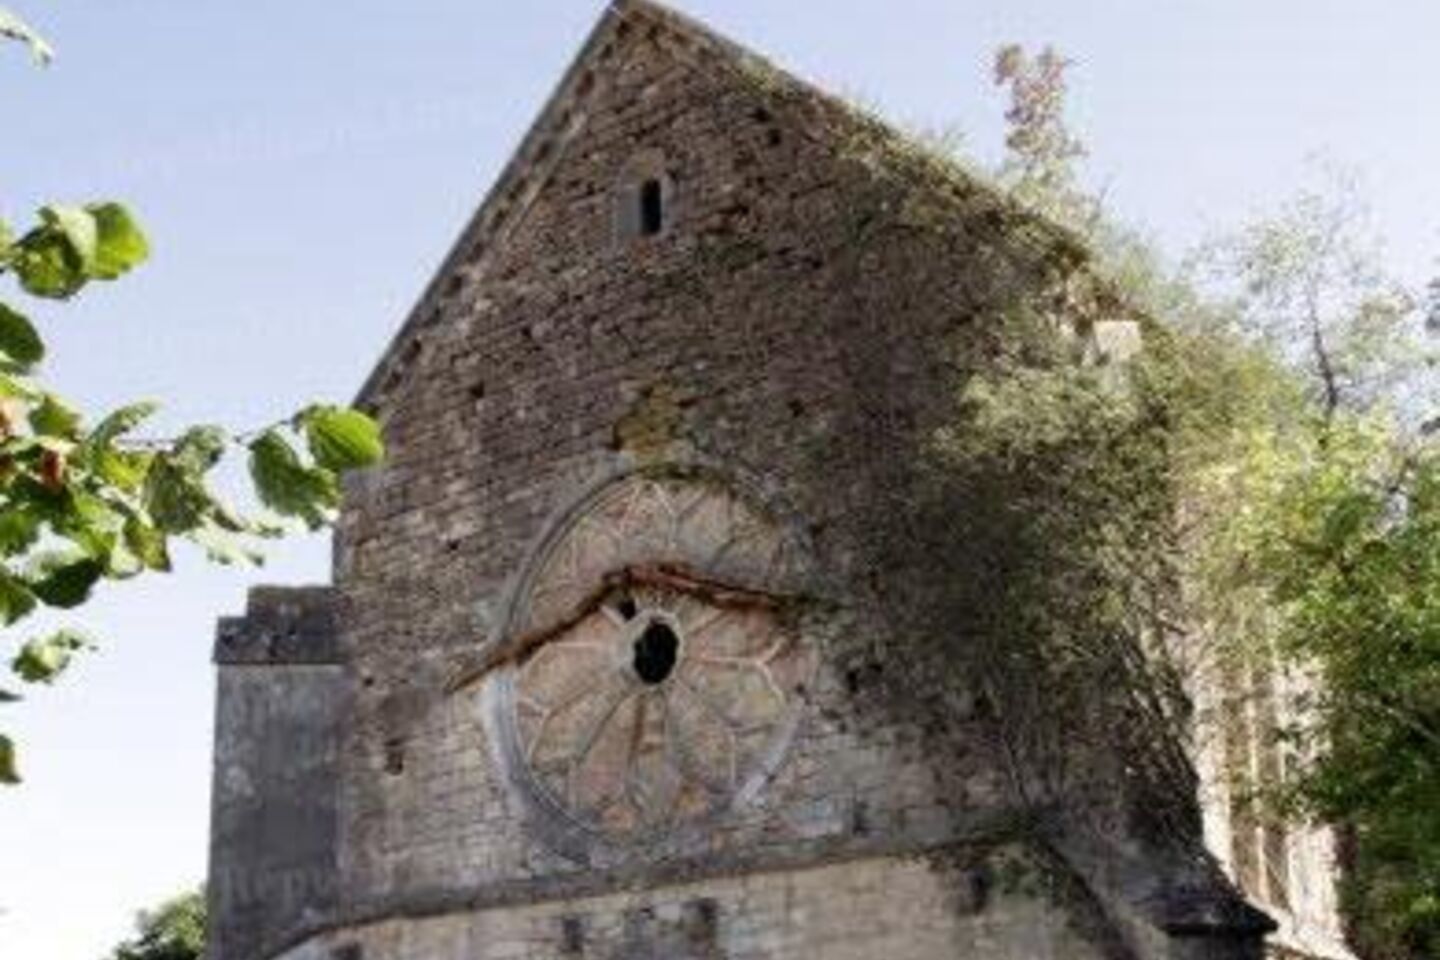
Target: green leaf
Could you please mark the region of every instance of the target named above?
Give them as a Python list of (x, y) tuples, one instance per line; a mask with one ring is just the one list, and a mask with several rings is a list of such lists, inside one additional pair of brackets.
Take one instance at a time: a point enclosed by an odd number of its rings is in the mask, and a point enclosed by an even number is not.
[(264, 555), (249, 544), (243, 537), (212, 524), (206, 524), (190, 534), (190, 539), (204, 550), (209, 561), (222, 565), (245, 565), (262, 566), (264, 561)]
[(242, 515), (225, 502), (217, 497), (212, 500), (212, 508), (210, 512), (210, 520), (221, 529), (234, 533), (242, 533), (263, 534), (259, 525)]
[(92, 455), (91, 467), (99, 477), (119, 490), (128, 493), (134, 493), (142, 489), (154, 458), (152, 453), (137, 451), (121, 451), (110, 448), (102, 450), (98, 455)]
[(105, 562), (119, 541), (125, 518), (122, 508), (100, 496), (85, 489), (73, 489), (68, 499), (66, 515), (53, 525), (57, 534), (69, 539), (82, 549), (87, 556)]
[(23, 315), (0, 302), (0, 349), (12, 360), (23, 368), (30, 368), (44, 358), (45, 351), (44, 344), (32, 323)]
[(60, 552), (50, 552), (38, 556), (33, 563), (29, 579), (30, 589), (45, 605), (66, 609), (78, 606), (87, 600), (93, 586), (102, 576), (105, 568), (103, 563), (92, 557)]
[(221, 458), (228, 440), (226, 432), (220, 427), (207, 425), (190, 428), (176, 442), (171, 455), (173, 461), (182, 469), (197, 475), (202, 475), (213, 467)]
[(28, 233), (18, 243), (13, 256), (11, 265), (20, 281), (22, 288), (34, 296), (53, 299), (66, 299), (82, 288), (88, 279), (84, 263), (63, 234), (52, 227), (40, 227)]
[(80, 436), (81, 414), (54, 393), (45, 393), (40, 403), (31, 412), (29, 416), (30, 424), (35, 433), (42, 436), (62, 438), (68, 440), (76, 439)]
[(148, 452), (116, 449), (115, 441), (135, 428), (156, 411), (157, 405), (148, 401), (123, 407), (107, 415), (82, 443), (78, 456), (106, 482), (126, 492), (136, 492), (146, 480), (154, 455)]
[(159, 529), (168, 533), (187, 533), (198, 527), (210, 509), (213, 499), (204, 484), (203, 477), (194, 470), (177, 461), (171, 452), (154, 455), (146, 475), (142, 496), (145, 508)]
[(0, 785), (15, 785), (21, 782), (17, 768), (15, 751), (13, 741), (6, 735), (0, 733)]
[(105, 567), (104, 577), (108, 579), (119, 580), (130, 579), (145, 572), (146, 566), (129, 548), (123, 538), (109, 534), (105, 539), (109, 541), (108, 549), (98, 556), (104, 561)]
[(86, 440), (87, 447), (96, 448), (110, 445), (116, 439), (134, 430), (138, 425), (158, 411), (158, 404), (150, 401), (143, 401), (119, 408), (103, 418)]
[(0, 7), (0, 36), (18, 41), (27, 46), (37, 63), (45, 66), (53, 59), (54, 50), (41, 36), (9, 10)]
[(64, 238), (78, 259), (81, 270), (88, 276), (92, 274), (95, 266), (99, 239), (99, 229), (94, 215), (85, 208), (67, 205), (48, 205), (40, 210), (41, 221)]
[(167, 537), (162, 531), (134, 517), (127, 521), (123, 530), (123, 537), (125, 545), (138, 559), (146, 569), (161, 572), (168, 572), (171, 568)]
[[(57, 525), (63, 525), (68, 521), (74, 508), (71, 492), (68, 487), (52, 491), (36, 477), (23, 474), (14, 478), (8, 492), (12, 503), (23, 503), (26, 509), (36, 514), (41, 520)], [(21, 440), (36, 446), (28, 437)]]
[(94, 644), (84, 635), (72, 630), (62, 629), (48, 636), (29, 640), (14, 658), (11, 665), (14, 673), (27, 683), (53, 683), (69, 666), (77, 652), (94, 648)]
[(35, 596), (24, 582), (7, 570), (0, 570), (0, 626), (8, 626), (28, 615), (35, 607), (37, 602)]
[(0, 509), (0, 554), (7, 557), (22, 554), (36, 542), (40, 534), (43, 518), (28, 504), (22, 501), (8, 503)]
[(305, 466), (287, 440), (277, 430), (267, 431), (251, 443), (250, 473), (262, 502), (280, 514), (301, 519), (313, 530), (326, 523), (339, 502), (339, 491), (335, 475), (327, 469)]
[(13, 372), (0, 372), (0, 398), (9, 398), (38, 401), (42, 397), (44, 392), (28, 377), (20, 376)]
[(127, 208), (117, 203), (103, 203), (87, 207), (88, 213), (93, 217), (97, 232), (95, 256), (90, 271), (92, 278), (103, 280), (113, 280), (146, 260), (149, 254), (148, 240)]
[(309, 451), (319, 465), (336, 472), (372, 466), (380, 461), (385, 452), (379, 426), (372, 418), (357, 410), (330, 406), (315, 406), (304, 411), (298, 419), (304, 429)]

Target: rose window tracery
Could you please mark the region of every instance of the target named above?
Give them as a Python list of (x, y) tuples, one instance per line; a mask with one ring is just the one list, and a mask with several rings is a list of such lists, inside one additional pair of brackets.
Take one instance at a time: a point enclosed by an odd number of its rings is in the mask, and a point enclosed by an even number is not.
[(810, 647), (794, 628), (792, 615), (803, 573), (801, 553), (774, 522), (724, 484), (709, 476), (636, 474), (603, 488), (559, 522), (523, 579), (489, 659), (499, 664), (499, 718), (508, 733), (506, 748), (532, 801), (586, 831), (615, 839), (655, 835), (752, 797), (773, 771), (788, 744), (816, 664)]

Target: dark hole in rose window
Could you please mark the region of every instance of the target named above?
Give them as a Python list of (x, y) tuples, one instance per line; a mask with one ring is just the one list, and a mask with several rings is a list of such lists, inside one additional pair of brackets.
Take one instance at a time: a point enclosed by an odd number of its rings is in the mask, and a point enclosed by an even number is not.
[(640, 210), (639, 227), (641, 236), (651, 236), (660, 233), (663, 226), (664, 214), (664, 197), (661, 183), (655, 179), (647, 179), (641, 185), (639, 197)]
[(622, 618), (628, 621), (634, 619), (638, 614), (638, 607), (634, 599), (628, 596), (622, 596), (617, 601), (615, 605), (616, 610)]
[(651, 623), (635, 641), (633, 664), (635, 672), (643, 682), (649, 685), (657, 685), (663, 682), (670, 676), (677, 662), (679, 638), (668, 624), (658, 621)]

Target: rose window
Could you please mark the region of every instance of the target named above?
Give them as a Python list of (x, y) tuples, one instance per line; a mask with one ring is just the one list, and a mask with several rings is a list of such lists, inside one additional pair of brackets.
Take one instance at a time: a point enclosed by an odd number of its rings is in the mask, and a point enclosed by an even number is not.
[(520, 785), (539, 808), (559, 814), (570, 828), (614, 839), (651, 837), (754, 796), (782, 758), (816, 664), (810, 649), (793, 627), (801, 554), (772, 521), (725, 485), (707, 476), (634, 474), (603, 489), (565, 517), (544, 544), (515, 595), (505, 628), (489, 653), (498, 684), (498, 720), (507, 734), (505, 746)]

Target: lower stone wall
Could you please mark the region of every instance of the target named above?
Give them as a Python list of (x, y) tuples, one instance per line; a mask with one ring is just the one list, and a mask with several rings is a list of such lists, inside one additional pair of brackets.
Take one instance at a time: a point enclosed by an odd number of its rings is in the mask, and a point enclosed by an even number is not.
[(332, 915), (338, 904), (336, 780), (338, 729), (346, 690), (340, 666), (222, 664), (218, 674), (208, 890), (209, 923), (208, 960), (253, 960), (276, 933), (312, 926)]
[(589, 898), (414, 919), (393, 920), (326, 935), (286, 953), (280, 960), (573, 960), (935, 960), (965, 957), (980, 960), (1100, 960), (1105, 955), (1073, 925), (1067, 909), (1008, 877), (1006, 868), (959, 872), (924, 859), (888, 857)]

